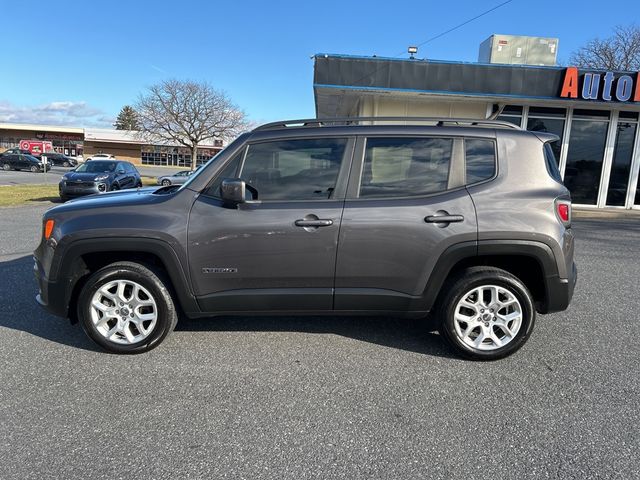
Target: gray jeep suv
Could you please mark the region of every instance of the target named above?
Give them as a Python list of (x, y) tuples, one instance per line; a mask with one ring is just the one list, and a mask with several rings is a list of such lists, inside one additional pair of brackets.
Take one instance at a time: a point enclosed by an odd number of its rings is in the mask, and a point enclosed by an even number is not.
[(173, 330), (180, 314), (191, 318), (221, 315), (352, 315), (409, 316), (436, 327), (459, 353), (473, 359), (496, 359), (510, 354), (522, 346), (532, 332), (537, 313), (557, 312), (568, 308), (576, 281), (570, 195), (563, 185), (549, 144), (558, 138), (550, 134), (524, 131), (507, 123), (484, 120), (370, 118), (288, 121), (265, 125), (241, 136), (181, 185), (108, 193), (52, 208), (44, 214), (42, 240), (35, 253), (35, 273), (39, 286), (38, 302), (51, 313), (80, 323), (90, 338), (110, 352), (139, 353), (155, 347)]

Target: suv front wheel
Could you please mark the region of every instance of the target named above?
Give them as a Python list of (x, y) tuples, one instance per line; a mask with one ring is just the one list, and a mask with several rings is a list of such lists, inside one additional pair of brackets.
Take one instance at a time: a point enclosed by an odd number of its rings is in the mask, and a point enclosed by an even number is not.
[(441, 332), (456, 350), (464, 356), (478, 360), (493, 360), (505, 357), (519, 349), (527, 340), (533, 329), (535, 321), (535, 310), (532, 297), (526, 286), (518, 278), (503, 270), (487, 267), (473, 267), (464, 271), (451, 282), (448, 286), (440, 308)]
[(100, 346), (113, 353), (140, 353), (150, 350), (159, 344), (174, 328), (177, 322), (178, 315), (162, 273), (135, 262), (118, 262), (102, 268), (89, 277), (79, 296), (77, 308), (79, 321), (89, 337)]

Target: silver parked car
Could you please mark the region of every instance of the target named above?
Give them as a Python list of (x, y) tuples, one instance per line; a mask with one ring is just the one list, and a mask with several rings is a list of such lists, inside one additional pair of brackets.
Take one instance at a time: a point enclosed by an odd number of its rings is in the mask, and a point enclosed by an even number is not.
[(172, 175), (167, 175), (158, 177), (157, 182), (158, 185), (166, 186), (173, 185), (180, 185), (185, 183), (189, 178), (193, 171), (189, 170), (184, 170), (176, 173)]

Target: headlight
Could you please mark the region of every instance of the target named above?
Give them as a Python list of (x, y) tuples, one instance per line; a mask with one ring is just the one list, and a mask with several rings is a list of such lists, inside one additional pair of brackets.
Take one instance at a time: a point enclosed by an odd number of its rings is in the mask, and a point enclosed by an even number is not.
[(95, 181), (102, 181), (107, 179), (108, 177), (109, 179), (109, 175), (105, 175), (100, 175), (94, 178)]

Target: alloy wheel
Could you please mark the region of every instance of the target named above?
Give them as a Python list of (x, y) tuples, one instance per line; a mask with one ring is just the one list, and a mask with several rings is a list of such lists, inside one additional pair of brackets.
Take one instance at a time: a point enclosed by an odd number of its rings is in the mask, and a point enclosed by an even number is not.
[(106, 339), (111, 342), (124, 345), (129, 345), (137, 343), (145, 339), (153, 332), (158, 320), (158, 308), (155, 300), (149, 291), (137, 282), (129, 280), (113, 280), (100, 287), (92, 297), (90, 307), (91, 319), (96, 330)]
[(458, 302), (454, 311), (454, 326), (455, 332), (459, 339), (473, 349), (488, 351), (499, 349), (510, 343), (516, 336), (520, 330), (523, 320), (523, 310), (520, 302), (510, 290), (501, 286), (493, 285), (483, 285), (467, 291)]

